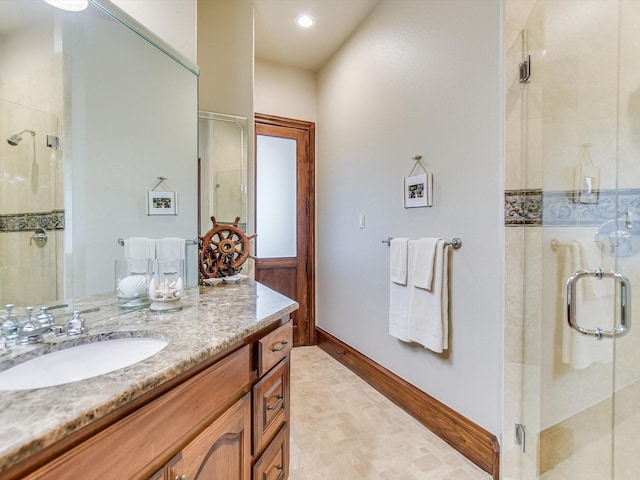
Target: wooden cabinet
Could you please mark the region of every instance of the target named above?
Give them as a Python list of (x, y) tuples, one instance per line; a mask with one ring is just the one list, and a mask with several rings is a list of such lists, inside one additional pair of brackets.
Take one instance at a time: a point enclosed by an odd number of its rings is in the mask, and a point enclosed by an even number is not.
[(223, 415), (215, 421), (181, 451), (167, 466), (167, 479), (208, 480), (212, 479), (249, 480), (251, 473), (250, 441), (251, 437), (251, 407), (250, 394), (247, 394)]
[(289, 355), (292, 344), (292, 327), (290, 320), (264, 336), (254, 335), (241, 346), (203, 370), (155, 397), (124, 417), (95, 433), (81, 443), (58, 454), (47, 463), (23, 468), (18, 476), (8, 476), (10, 480), (21, 478), (28, 480), (62, 480), (80, 478), (117, 478), (163, 480), (187, 479), (256, 480), (286, 480), (288, 476), (289, 446), (289, 393), (290, 371)]
[(289, 356), (293, 343), (293, 332), (292, 323), (288, 322), (258, 341), (258, 371), (261, 377), (253, 387), (253, 448), (254, 460), (252, 480), (286, 480), (289, 475), (289, 432), (290, 410), (290, 365)]

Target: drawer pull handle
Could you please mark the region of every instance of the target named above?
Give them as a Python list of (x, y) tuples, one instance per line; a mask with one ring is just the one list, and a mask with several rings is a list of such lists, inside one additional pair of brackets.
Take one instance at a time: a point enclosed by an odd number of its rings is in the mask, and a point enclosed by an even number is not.
[(276, 352), (284, 350), (287, 347), (288, 343), (286, 340), (282, 340), (284, 341), (281, 341), (281, 347), (272, 347), (272, 352)]
[(277, 480), (281, 480), (284, 478), (284, 474), (285, 474), (284, 468), (282, 465), (278, 465), (276, 468), (281, 471), (276, 479)]
[(267, 406), (267, 410), (270, 411), (277, 410), (281, 408), (284, 402), (284, 398), (282, 395), (278, 395), (278, 400), (275, 404), (271, 406)]
[(184, 474), (180, 475), (177, 475), (175, 478), (175, 480), (187, 480), (187, 476)]

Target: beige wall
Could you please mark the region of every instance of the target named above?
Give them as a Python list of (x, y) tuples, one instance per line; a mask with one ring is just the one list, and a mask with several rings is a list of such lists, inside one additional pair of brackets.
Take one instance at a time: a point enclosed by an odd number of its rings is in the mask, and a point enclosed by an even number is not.
[(200, 67), (199, 104), (200, 110), (252, 118), (254, 110), (253, 103), (253, 3), (246, 1), (212, 0), (199, 0), (198, 5), (198, 50), (197, 63)]
[[(500, 3), (471, 1), (383, 2), (320, 72), (318, 77), (317, 214), (317, 325), (497, 435), (501, 432), (503, 264), (502, 134), (503, 130), (501, 41), (502, 23)], [(444, 356), (404, 344), (388, 335), (389, 283), (389, 249), (381, 241), (389, 236), (462, 238), (464, 247), (451, 253), (450, 349)], [(434, 207), (404, 210), (401, 183), (410, 172), (415, 154), (421, 154), (428, 169), (434, 174)], [(357, 227), (360, 213), (366, 214), (366, 229)]]
[(115, 4), (137, 20), (150, 30), (167, 42), (175, 49), (193, 63), (196, 63), (196, 31), (194, 27), (196, 23), (197, 13), (197, 0), (111, 0)]
[(255, 112), (314, 122), (317, 122), (317, 109), (316, 74), (310, 71), (262, 60), (256, 58), (255, 67)]

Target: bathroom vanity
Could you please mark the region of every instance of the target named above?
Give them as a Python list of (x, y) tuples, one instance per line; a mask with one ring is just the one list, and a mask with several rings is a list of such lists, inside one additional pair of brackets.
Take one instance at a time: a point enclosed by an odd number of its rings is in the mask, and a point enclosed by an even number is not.
[(293, 343), (290, 313), (298, 308), (297, 303), (256, 282), (248, 281), (240, 284), (206, 288), (199, 294), (185, 299), (183, 310), (171, 313), (154, 313), (147, 310), (104, 316), (86, 317), (88, 339), (125, 331), (128, 335), (157, 336), (169, 341), (165, 348), (147, 359), (123, 369), (77, 382), (33, 390), (0, 391), (0, 479), (140, 478), (193, 480), (197, 478), (252, 479), (265, 478), (283, 480), (288, 477), (289, 445), (289, 354)]

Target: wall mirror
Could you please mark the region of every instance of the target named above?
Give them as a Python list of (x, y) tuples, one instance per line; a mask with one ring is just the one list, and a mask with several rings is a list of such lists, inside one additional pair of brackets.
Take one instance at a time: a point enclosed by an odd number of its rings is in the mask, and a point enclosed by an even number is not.
[[(197, 283), (197, 192), (197, 68), (108, 0), (90, 0), (89, 8), (82, 12), (63, 12), (41, 1), (3, 0), (0, 6), (0, 304), (37, 305), (114, 290), (114, 260), (123, 256), (123, 249), (117, 239), (178, 237), (191, 240), (186, 248), (186, 267), (189, 284)], [(179, 199), (179, 215), (146, 215), (147, 191), (152, 189), (161, 175)]]
[(218, 224), (231, 224), (239, 217), (238, 227), (246, 232), (247, 216), (247, 137), (248, 121), (246, 117), (242, 117), (202, 111), (199, 113), (200, 197), (200, 236), (212, 228), (211, 216), (215, 217)]

